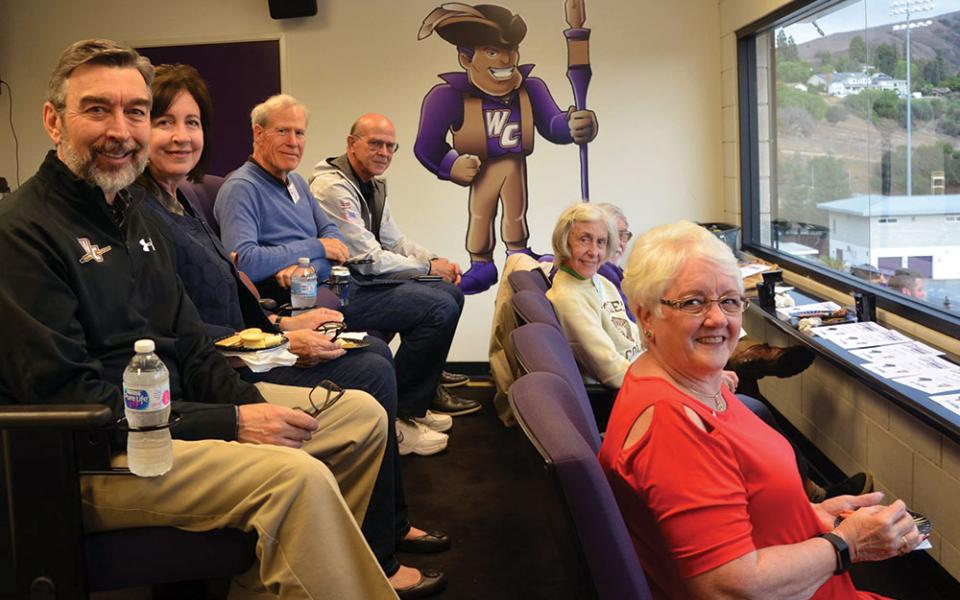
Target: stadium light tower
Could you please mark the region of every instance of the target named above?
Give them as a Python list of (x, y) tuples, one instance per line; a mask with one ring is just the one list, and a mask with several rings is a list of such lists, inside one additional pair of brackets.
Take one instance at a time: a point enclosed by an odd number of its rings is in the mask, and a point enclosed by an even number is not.
[(905, 30), (906, 79), (907, 83), (906, 114), (907, 139), (906, 150), (906, 192), (908, 196), (912, 196), (912, 107), (911, 103), (912, 97), (911, 62), (910, 55), (911, 51), (910, 32), (914, 29), (921, 27), (926, 27), (932, 24), (931, 20), (921, 21), (912, 19), (916, 13), (932, 11), (935, 3), (931, 0), (894, 0), (891, 4), (891, 16), (904, 17), (904, 21), (893, 26), (893, 31)]

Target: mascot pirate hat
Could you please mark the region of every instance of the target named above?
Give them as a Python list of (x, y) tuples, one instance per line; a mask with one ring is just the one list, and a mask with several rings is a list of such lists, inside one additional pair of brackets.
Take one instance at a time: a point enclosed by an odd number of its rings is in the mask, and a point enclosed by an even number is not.
[(460, 3), (447, 3), (435, 9), (425, 18), (418, 35), (418, 39), (424, 39), (434, 31), (443, 39), (458, 47), (470, 49), (483, 46), (517, 47), (526, 35), (527, 27), (521, 16), (512, 14), (508, 9), (493, 5), (478, 5), (472, 6)]

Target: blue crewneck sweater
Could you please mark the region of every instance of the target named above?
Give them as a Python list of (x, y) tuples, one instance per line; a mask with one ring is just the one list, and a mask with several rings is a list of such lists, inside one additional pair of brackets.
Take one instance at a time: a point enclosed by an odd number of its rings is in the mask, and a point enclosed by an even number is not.
[(271, 277), (280, 270), (296, 263), (300, 257), (309, 257), (321, 282), (327, 278), (331, 267), (319, 238), (343, 239), (337, 225), (328, 219), (311, 193), (305, 180), (295, 172), (288, 173), (286, 185), (249, 159), (225, 180), (218, 193), (214, 213), (220, 226), (223, 244), (228, 251), (238, 253), (237, 267), (255, 281), (261, 281)]

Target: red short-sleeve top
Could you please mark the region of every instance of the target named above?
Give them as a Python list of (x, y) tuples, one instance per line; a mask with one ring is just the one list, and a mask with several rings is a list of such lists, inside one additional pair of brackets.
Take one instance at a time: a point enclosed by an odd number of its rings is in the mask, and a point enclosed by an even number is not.
[[(684, 580), (714, 569), (754, 550), (775, 545), (800, 543), (825, 531), (806, 497), (790, 444), (779, 434), (765, 424), (724, 388), (727, 411), (716, 413), (661, 378), (635, 376), (628, 372), (616, 401), (598, 457), (610, 483), (656, 599), (685, 598)], [(869, 593), (856, 591), (848, 574), (831, 577), (812, 597), (818, 600), (882, 598)], [(640, 414), (650, 406), (656, 407), (648, 430), (638, 442), (624, 450), (623, 441)], [(688, 406), (702, 418), (707, 430), (703, 431), (686, 416), (683, 407)]]

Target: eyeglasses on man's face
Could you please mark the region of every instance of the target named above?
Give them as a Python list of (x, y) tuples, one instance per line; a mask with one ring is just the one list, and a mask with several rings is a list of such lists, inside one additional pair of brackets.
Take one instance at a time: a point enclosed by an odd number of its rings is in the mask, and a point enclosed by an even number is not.
[(749, 300), (745, 296), (733, 295), (712, 299), (697, 295), (679, 299), (669, 299), (661, 298), (660, 303), (687, 314), (695, 316), (702, 316), (709, 311), (711, 304), (716, 303), (723, 313), (729, 316), (736, 316), (742, 314), (749, 304)]
[(633, 237), (633, 233), (626, 229), (618, 229), (618, 235), (621, 242), (626, 243), (630, 241)]
[(385, 149), (388, 153), (393, 154), (398, 150), (399, 146), (398, 142), (391, 142), (384, 140), (357, 135), (352, 135), (355, 139), (364, 141), (368, 150), (372, 152), (378, 152), (382, 149)]

